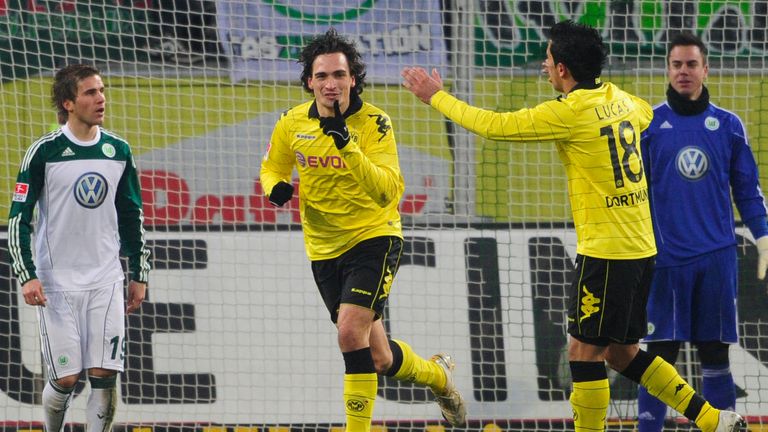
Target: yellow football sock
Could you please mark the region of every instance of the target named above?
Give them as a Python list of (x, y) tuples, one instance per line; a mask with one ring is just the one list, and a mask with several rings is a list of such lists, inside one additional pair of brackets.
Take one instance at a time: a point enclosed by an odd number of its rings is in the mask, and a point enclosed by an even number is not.
[(433, 389), (442, 390), (446, 384), (446, 377), (442, 367), (432, 361), (427, 360), (417, 355), (409, 345), (401, 340), (392, 340), (401, 348), (403, 355), (402, 367), (392, 376), (396, 379), (415, 383), (428, 386)]
[(346, 432), (370, 432), (374, 402), (377, 394), (378, 380), (376, 373), (364, 373), (362, 374), (345, 374), (344, 379), (344, 398), (346, 418)]
[(570, 403), (574, 412), (574, 426), (576, 432), (597, 431), (603, 431), (605, 428), (605, 421), (610, 398), (609, 379), (603, 379), (595, 381), (573, 382), (573, 391), (570, 396)]
[(653, 360), (648, 368), (643, 374), (641, 378), (640, 384), (646, 388), (649, 393), (680, 413), (684, 413), (695, 393), (694, 389), (680, 376), (674, 366), (657, 356)]
[(719, 421), (719, 416), (720, 410), (712, 407), (707, 401), (702, 408), (699, 414), (695, 420), (696, 425), (703, 431), (713, 431), (717, 428)]

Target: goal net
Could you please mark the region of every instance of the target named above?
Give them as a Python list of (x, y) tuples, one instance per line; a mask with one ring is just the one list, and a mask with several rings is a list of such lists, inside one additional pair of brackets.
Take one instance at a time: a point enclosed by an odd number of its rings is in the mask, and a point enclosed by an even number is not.
[[(301, 88), (297, 55), (306, 41), (331, 27), (355, 40), (368, 67), (363, 99), (385, 110), (391, 118), (406, 188), (399, 207), (404, 221), (405, 250), (384, 319), (391, 337), (407, 341), (422, 357), (448, 351), (456, 361), (455, 381), (467, 402), (470, 430), (572, 431), (565, 311), (576, 246), (563, 169), (552, 142), (518, 145), (481, 139), (454, 125), (401, 87), (400, 69), (411, 64), (438, 70), (450, 92), (477, 106), (505, 112), (528, 107), (558, 96), (541, 73), (549, 26), (567, 17), (599, 28), (612, 55), (602, 77), (656, 104), (665, 99), (665, 45), (670, 32), (688, 28), (703, 37), (710, 51), (709, 87), (713, 101), (743, 118), (763, 177), (768, 171), (768, 85), (766, 79), (768, 1), (698, 1), (338, 0), (331, 2), (288, 0), (0, 0), (0, 108), (3, 120), (0, 165), (0, 213), (7, 215), (20, 162), (31, 142), (58, 125), (49, 101), (54, 70), (71, 63), (93, 63), (102, 71), (108, 100), (105, 127), (128, 139), (137, 160), (153, 264), (147, 298), (140, 310), (127, 318), (125, 371), (119, 378), (116, 430), (139, 432), (182, 430), (216, 432), (344, 431), (343, 362), (337, 346), (336, 333), (315, 286), (304, 249), (297, 198), (277, 210), (264, 197), (257, 173), (279, 113), (312, 97)], [(43, 430), (41, 393), (47, 379), (41, 353), (35, 308), (25, 305), (11, 271), (5, 229), (0, 241), (0, 430)], [(739, 344), (731, 347), (731, 368), (738, 390), (736, 410), (745, 414), (753, 431), (768, 428), (768, 296), (755, 274), (757, 252), (749, 232), (739, 227)], [(427, 390), (381, 377), (373, 418), (376, 431), (450, 429)], [(635, 430), (637, 387), (612, 373), (608, 430)], [(88, 387), (82, 378), (66, 420), (69, 428), (83, 431)], [(695, 350), (684, 349), (677, 364), (681, 373), (700, 390), (701, 374)], [(683, 417), (669, 411), (666, 430), (694, 430)], [(333, 160), (313, 160), (319, 170), (333, 168)]]

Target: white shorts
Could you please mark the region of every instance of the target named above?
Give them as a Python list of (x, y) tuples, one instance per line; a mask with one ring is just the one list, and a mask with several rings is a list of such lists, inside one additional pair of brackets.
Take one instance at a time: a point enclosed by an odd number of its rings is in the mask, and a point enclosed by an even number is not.
[(112, 286), (86, 291), (63, 291), (46, 293), (47, 300), (46, 307), (38, 307), (38, 313), (43, 357), (48, 367), (48, 380), (56, 380), (67, 376), (78, 375), (83, 370), (98, 368), (120, 371), (124, 371), (125, 333), (125, 308), (123, 294), (123, 282), (119, 281)]

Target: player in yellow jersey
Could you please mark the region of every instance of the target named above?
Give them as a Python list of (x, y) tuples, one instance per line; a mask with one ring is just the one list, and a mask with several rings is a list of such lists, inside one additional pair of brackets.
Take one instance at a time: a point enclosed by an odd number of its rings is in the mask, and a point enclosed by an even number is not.
[(669, 363), (640, 349), (638, 341), (647, 334), (646, 306), (656, 250), (649, 209), (647, 185), (640, 153), (640, 133), (649, 126), (653, 113), (648, 103), (599, 78), (608, 54), (597, 31), (584, 25), (565, 20), (552, 26), (543, 69), (554, 89), (564, 95), (534, 107), (513, 112), (497, 113), (468, 105), (444, 91), (440, 75), (434, 69), (430, 75), (422, 68), (405, 68), (402, 72), (405, 86), (421, 100), (472, 132), (490, 139), (518, 142), (554, 142), (566, 170), (569, 194), (577, 237), (577, 255), (575, 273), (569, 293), (568, 321), (570, 366), (574, 388), (570, 396), (576, 431), (603, 431), (610, 395), (605, 364), (645, 387), (652, 394), (693, 421), (705, 432), (737, 432), (745, 425), (738, 413), (717, 410), (695, 392)]
[(306, 44), (298, 60), (303, 66), (301, 80), (305, 90), (314, 95), (314, 99), (286, 111), (276, 123), (261, 169), (261, 182), (270, 202), (281, 207), (293, 196), (292, 171), (295, 166), (300, 177), (299, 202), (306, 249), (319, 291), (338, 330), (338, 343), (345, 362), (344, 397), (348, 432), (370, 432), (373, 408), (380, 374), (430, 387), (435, 395), (444, 417), (454, 426), (465, 424), (465, 404), (452, 380), (453, 361), (448, 354), (440, 353), (427, 360), (417, 355), (406, 342), (389, 339), (381, 320), (403, 249), (403, 239), (398, 205), (404, 189), (393, 129), (386, 113), (360, 98), (365, 82), (365, 67), (354, 44), (331, 29)]

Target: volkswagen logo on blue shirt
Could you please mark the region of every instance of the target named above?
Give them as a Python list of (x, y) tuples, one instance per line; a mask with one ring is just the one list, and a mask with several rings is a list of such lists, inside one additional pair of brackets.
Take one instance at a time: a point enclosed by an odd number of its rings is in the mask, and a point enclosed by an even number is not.
[(707, 155), (701, 148), (688, 146), (680, 150), (677, 155), (677, 168), (679, 173), (686, 179), (695, 181), (700, 179), (707, 173), (709, 165), (709, 160)]
[(79, 177), (74, 186), (74, 196), (77, 202), (82, 206), (91, 209), (99, 207), (104, 201), (107, 196), (108, 188), (108, 184), (106, 180), (101, 174), (93, 172), (88, 172)]

